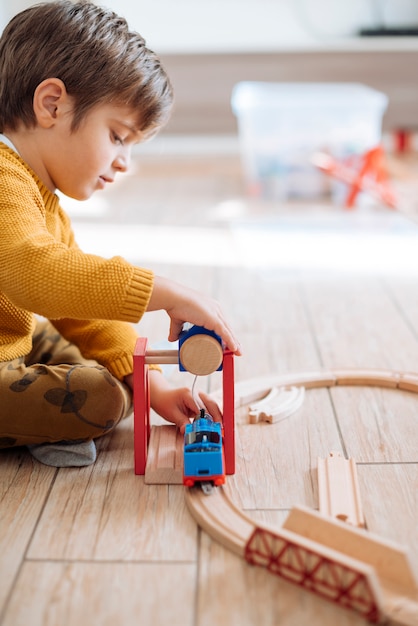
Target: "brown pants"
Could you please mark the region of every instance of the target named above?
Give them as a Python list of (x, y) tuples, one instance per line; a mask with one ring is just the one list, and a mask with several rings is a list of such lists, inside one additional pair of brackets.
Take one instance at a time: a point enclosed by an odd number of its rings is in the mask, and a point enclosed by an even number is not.
[(39, 321), (33, 336), (33, 349), (29, 355), (6, 362), (0, 362), (0, 448), (48, 442), (89, 440), (107, 433), (115, 427), (119, 421), (132, 412), (132, 395), (128, 387), (111, 375), (108, 370), (95, 362), (84, 359), (78, 349), (63, 338), (49, 322)]

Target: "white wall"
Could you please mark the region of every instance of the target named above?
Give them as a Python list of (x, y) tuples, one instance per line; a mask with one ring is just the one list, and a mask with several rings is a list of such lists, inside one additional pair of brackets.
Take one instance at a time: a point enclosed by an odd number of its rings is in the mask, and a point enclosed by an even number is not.
[[(155, 48), (160, 53), (206, 52), (211, 51), (221, 52), (266, 51), (309, 44), (323, 37), (333, 37), (351, 32), (368, 12), (368, 0), (362, 0), (309, 0), (153, 0), (139, 0), (134, 7), (130, 0), (104, 0), (105, 4), (124, 14), (147, 39), (150, 46)], [(322, 18), (312, 7), (319, 7)]]
[(13, 0), (13, 3), (9, 0), (0, 0), (0, 13), (1, 25), (2, 27), (17, 13), (31, 5), (36, 4), (36, 2), (32, 2), (28, 0)]
[[(272, 51), (284, 49), (300, 49), (321, 46), (326, 47), (328, 43), (354, 34), (361, 27), (371, 27), (383, 22), (386, 26), (418, 24), (418, 0), (133, 0), (96, 0), (128, 18), (132, 28), (137, 30), (146, 38), (149, 45), (159, 53)], [(0, 0), (0, 18), (2, 27), (18, 11), (37, 3), (29, 0)]]

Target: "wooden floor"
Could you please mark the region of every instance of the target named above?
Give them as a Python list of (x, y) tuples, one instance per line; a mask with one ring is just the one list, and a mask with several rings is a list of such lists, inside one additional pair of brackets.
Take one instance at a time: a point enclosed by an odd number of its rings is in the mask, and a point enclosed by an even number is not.
[[(374, 368), (418, 372), (418, 227), (413, 221), (374, 204), (350, 212), (319, 200), (288, 204), (246, 198), (238, 156), (232, 154), (194, 157), (146, 154), (133, 168), (135, 173), (72, 219), (83, 247), (101, 253), (120, 254), (217, 297), (231, 316), (245, 354), (235, 360), (237, 382), (265, 375), (337, 368)], [(182, 486), (149, 486), (133, 472), (132, 418), (98, 442), (98, 459), (93, 467), (55, 470), (35, 462), (23, 448), (0, 453), (0, 626), (214, 626), (360, 626), (364, 620), (239, 559), (200, 531), (185, 506)], [(294, 504), (318, 508), (317, 459), (337, 450), (357, 461), (361, 495), (368, 530), (407, 546), (415, 573), (418, 577), (418, 396), (408, 392), (368, 387), (339, 387), (307, 391), (303, 405), (294, 415), (276, 424), (249, 424), (242, 418), (237, 426), (237, 473), (228, 480), (235, 501), (250, 517), (280, 525)], [(147, 314), (138, 329), (156, 345), (165, 340), (168, 328), (165, 313)], [(401, 165), (397, 186), (410, 192), (415, 179), (412, 161)], [(192, 376), (171, 369), (165, 373), (177, 384), (192, 385)], [(218, 374), (197, 381), (202, 388), (218, 389)]]

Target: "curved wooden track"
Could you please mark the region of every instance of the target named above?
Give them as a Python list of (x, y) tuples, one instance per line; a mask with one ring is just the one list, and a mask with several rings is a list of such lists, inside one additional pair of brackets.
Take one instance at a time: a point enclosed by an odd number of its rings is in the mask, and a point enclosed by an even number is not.
[[(274, 387), (302, 386), (308, 389), (338, 386), (376, 386), (404, 390), (418, 394), (418, 373), (375, 369), (332, 369), (328, 370), (285, 374), (279, 374), (242, 381), (235, 384), (235, 409), (238, 409), (262, 398)], [(220, 389), (213, 394), (217, 400), (222, 401), (222, 393)]]
[[(217, 488), (209, 497), (197, 488), (185, 491), (186, 503), (194, 519), (211, 537), (248, 562), (265, 567), (269, 571), (346, 608), (353, 609), (372, 622), (418, 626), (418, 587), (410, 567), (406, 551), (401, 547), (368, 533), (303, 507), (294, 507), (282, 528), (273, 528), (255, 523), (232, 503), (227, 486)], [(418, 374), (374, 369), (367, 370), (347, 369), (271, 376), (238, 383), (235, 387), (235, 410), (264, 397), (275, 386), (303, 386), (307, 389), (340, 385), (380, 386), (418, 393)], [(222, 396), (220, 391), (215, 397), (220, 400)]]
[(213, 538), (242, 558), (245, 556), (245, 548), (248, 541), (255, 529), (255, 523), (234, 505), (228, 494), (228, 487), (222, 487), (216, 488), (211, 495), (207, 496), (197, 487), (185, 490), (186, 503), (194, 518), (199, 525), (204, 530)]

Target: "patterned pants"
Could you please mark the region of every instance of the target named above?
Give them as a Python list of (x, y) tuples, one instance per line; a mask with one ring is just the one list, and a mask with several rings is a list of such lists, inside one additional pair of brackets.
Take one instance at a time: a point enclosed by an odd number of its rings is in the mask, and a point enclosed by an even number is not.
[(81, 441), (96, 438), (109, 432), (125, 417), (132, 413), (132, 395), (128, 387), (112, 376), (107, 369), (94, 362), (83, 358), (77, 347), (65, 340), (48, 321), (39, 321), (33, 336), (33, 349), (29, 355), (6, 362), (0, 362), (0, 448), (61, 441)]

